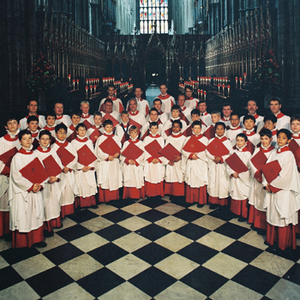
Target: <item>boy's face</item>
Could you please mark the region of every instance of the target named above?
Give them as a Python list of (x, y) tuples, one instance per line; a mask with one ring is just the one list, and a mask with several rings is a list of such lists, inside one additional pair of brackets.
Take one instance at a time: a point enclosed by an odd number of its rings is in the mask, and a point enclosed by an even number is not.
[(111, 133), (113, 130), (113, 125), (109, 124), (107, 124), (104, 128), (107, 133)]
[(242, 148), (246, 143), (245, 139), (242, 137), (237, 137), (236, 139), (236, 143), (239, 148)]
[(281, 104), (278, 104), (280, 103), (276, 100), (272, 101), (271, 99), (269, 107), (272, 113), (275, 114), (279, 113), (279, 112), (281, 108)]
[(136, 139), (138, 135), (138, 131), (136, 130), (131, 130), (130, 132), (130, 136), (132, 139)]
[(53, 116), (47, 116), (46, 121), (47, 125), (51, 127), (54, 126), (55, 122), (55, 117)]
[(141, 97), (143, 93), (144, 92), (140, 89), (142, 88), (136, 88), (134, 93), (136, 97), (136, 98), (140, 99), (138, 98), (142, 98)]
[(38, 127), (38, 122), (36, 121), (31, 121), (28, 125), (28, 129), (32, 132), (33, 132), (37, 131)]
[(61, 127), (61, 130), (60, 128), (56, 134), (57, 139), (61, 141), (63, 141), (67, 138), (66, 137), (67, 132), (63, 129)]
[(155, 108), (159, 111), (161, 111), (161, 107), (162, 105), (160, 101), (155, 101), (154, 104), (154, 108)]
[(269, 138), (269, 137), (265, 135), (260, 137), (261, 144), (262, 146), (267, 148), (271, 144), (272, 138)]
[(167, 88), (165, 85), (161, 85), (160, 87), (160, 91), (162, 95), (165, 95), (166, 94), (168, 89)]
[(151, 111), (149, 115), (151, 121), (153, 122), (157, 120), (158, 116), (158, 115), (156, 111)]
[(105, 104), (105, 112), (108, 113), (112, 113), (113, 109), (113, 104), (108, 102)]
[(181, 94), (178, 98), (178, 102), (177, 100), (179, 106), (182, 107), (184, 106), (185, 101), (185, 97), (182, 95)]
[(247, 119), (246, 121), (245, 119), (244, 126), (246, 130), (252, 130), (254, 128), (255, 124), (255, 122), (253, 120), (249, 119)]
[(181, 130), (180, 125), (176, 123), (175, 122), (172, 126), (172, 132), (175, 133), (179, 133)]
[(191, 118), (193, 122), (196, 121), (200, 120), (200, 115), (196, 114), (192, 114), (191, 117)]
[(271, 130), (271, 131), (275, 129), (276, 122), (275, 124), (270, 120), (266, 120), (264, 123), (264, 128)]
[(221, 125), (218, 125), (215, 130), (215, 131), (217, 135), (217, 136), (222, 137), (223, 136), (225, 132), (225, 128)]
[(71, 120), (74, 125), (78, 125), (80, 123), (81, 117), (77, 115), (72, 115)]
[(192, 130), (195, 135), (199, 135), (201, 132), (201, 126), (199, 125), (194, 125), (192, 129)]
[(232, 110), (230, 106), (224, 106), (222, 112), (224, 117), (229, 118), (232, 112)]
[(135, 112), (137, 109), (137, 104), (135, 100), (131, 100), (129, 104), (129, 107), (130, 111)]
[(186, 89), (185, 93), (187, 98), (193, 97), (192, 96), (192, 90), (190, 89)]
[(93, 119), (94, 119), (95, 126), (96, 125), (98, 125), (96, 126), (101, 125), (102, 119), (102, 117), (98, 115), (95, 115)]
[(80, 107), (81, 110), (83, 114), (88, 114), (89, 112), (90, 107), (88, 103), (82, 103)]
[(48, 135), (45, 134), (41, 136), (39, 140), (40, 145), (44, 147), (48, 147), (50, 142), (50, 139)]
[(62, 103), (56, 103), (54, 107), (54, 111), (57, 116), (61, 116), (63, 113), (63, 108), (64, 110), (63, 105)]
[(107, 91), (108, 91), (109, 96), (112, 96), (110, 97), (114, 96), (115, 92), (115, 91), (114, 87), (109, 87)]
[(151, 126), (150, 129), (150, 131), (152, 135), (156, 135), (158, 131), (158, 126)]
[(171, 112), (172, 118), (176, 119), (177, 118), (179, 117), (180, 113), (181, 112), (177, 109), (173, 109)]
[(77, 131), (76, 132), (79, 137), (85, 137), (86, 133), (86, 129), (83, 127), (79, 127)]
[(216, 124), (221, 118), (218, 114), (211, 114), (211, 117), (212, 123)]
[(287, 145), (290, 141), (287, 137), (285, 133), (281, 132), (281, 134), (280, 132), (277, 138), (277, 143), (279, 147), (281, 147)]
[(200, 112), (201, 113), (205, 113), (207, 109), (207, 106), (205, 102), (203, 102), (198, 105)]
[(32, 142), (32, 136), (30, 134), (26, 134), (24, 135), (23, 135), (20, 142), (21, 146), (25, 149), (30, 149)]
[(17, 132), (17, 131), (20, 126), (20, 125), (17, 120), (13, 120), (15, 119), (11, 120), (10, 120), (7, 122), (7, 126), (4, 127), (10, 132), (13, 133)]
[(27, 104), (27, 108), (30, 114), (35, 114), (37, 113), (38, 105), (36, 101), (32, 100), (32, 102), (31, 100), (28, 106)]
[(238, 116), (236, 115), (232, 115), (230, 120), (231, 124), (233, 127), (237, 127), (240, 123), (240, 120)]
[(294, 133), (298, 133), (300, 130), (300, 122), (299, 120), (295, 120), (293, 121), (292, 121), (291, 125), (291, 129)]
[(121, 114), (121, 119), (123, 123), (128, 123), (129, 119), (129, 115), (127, 114)]

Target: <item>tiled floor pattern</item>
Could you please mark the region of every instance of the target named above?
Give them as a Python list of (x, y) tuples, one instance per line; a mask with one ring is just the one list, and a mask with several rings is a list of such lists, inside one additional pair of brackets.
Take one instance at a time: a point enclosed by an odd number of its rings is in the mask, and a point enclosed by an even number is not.
[(226, 299), (300, 299), (300, 253), (299, 248), (295, 251), (289, 250), (282, 252), (264, 244), (264, 238), (251, 230), (249, 225), (230, 218), (223, 209), (212, 211), (207, 205), (202, 208), (192, 205), (188, 207), (183, 203), (171, 203), (161, 200), (148, 199), (138, 203), (122, 200), (107, 204), (100, 204), (99, 208), (82, 211), (64, 220), (62, 229), (56, 230), (54, 236), (46, 239), (47, 247), (38, 249), (11, 249), (11, 243), (0, 240), (0, 299), (69, 299), (104, 299), (115, 300), (171, 299), (194, 300), (209, 299), (217, 300)]

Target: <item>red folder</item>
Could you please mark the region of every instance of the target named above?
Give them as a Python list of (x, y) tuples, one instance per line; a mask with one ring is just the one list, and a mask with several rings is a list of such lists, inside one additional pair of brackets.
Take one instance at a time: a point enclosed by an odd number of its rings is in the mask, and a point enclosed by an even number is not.
[(105, 153), (111, 156), (115, 155), (116, 153), (120, 153), (120, 148), (117, 143), (116, 143), (112, 137), (109, 137), (99, 145), (100, 149)]
[(94, 144), (95, 144), (98, 138), (102, 135), (100, 131), (98, 130), (100, 129), (95, 129), (90, 135), (89, 137), (93, 143)]
[(89, 148), (87, 145), (85, 145), (78, 150), (77, 149), (78, 158), (78, 162), (84, 166), (88, 166), (96, 160), (97, 160), (97, 158), (94, 154)]
[(172, 134), (172, 127), (168, 128), (170, 129), (165, 130), (166, 135), (169, 136)]
[(255, 150), (255, 145), (254, 147), (253, 143), (251, 143), (248, 139), (246, 147), (251, 153), (252, 154), (253, 154)]
[(162, 155), (158, 154), (160, 153), (158, 152), (162, 149), (160, 145), (155, 138), (152, 142), (145, 146), (145, 150), (154, 158), (158, 158)]
[(133, 143), (131, 142), (129, 142), (129, 145), (122, 151), (122, 155), (129, 159), (131, 159), (135, 160), (143, 154), (143, 150), (141, 149)]
[(210, 126), (208, 129), (208, 130), (205, 131), (204, 136), (208, 138), (209, 140), (213, 138), (214, 136), (215, 138), (215, 128), (214, 126)]
[(118, 120), (117, 120), (111, 115), (106, 113), (103, 118), (102, 120), (102, 124), (105, 120), (109, 120), (108, 119), (112, 121), (113, 123), (113, 128), (115, 128), (117, 124), (119, 124)]
[(184, 131), (183, 135), (187, 137), (192, 136), (192, 126), (191, 126), (187, 127), (188, 128)]
[(207, 151), (212, 155), (216, 157), (220, 157), (229, 154), (229, 150), (227, 148), (222, 142), (219, 138), (215, 138), (207, 147)]
[(76, 139), (77, 134), (75, 130), (66, 140), (70, 143), (72, 140)]
[(37, 183), (40, 184), (46, 180), (47, 180), (49, 176), (46, 170), (38, 158), (35, 158), (34, 160), (20, 170), (20, 172), (23, 176), (25, 178), (31, 182), (33, 184)]
[(203, 151), (207, 148), (206, 147), (202, 142), (200, 142), (193, 134), (190, 139), (188, 141), (183, 148), (183, 150), (192, 153), (198, 153)]
[(87, 130), (92, 127), (91, 123), (87, 120), (84, 120), (83, 124), (87, 127)]
[(262, 165), (264, 165), (266, 163), (267, 159), (266, 155), (262, 152), (264, 151), (258, 151), (258, 153), (253, 157), (251, 159), (252, 164), (254, 165), (256, 169), (260, 172), (261, 170)]
[(297, 142), (296, 142), (293, 138), (289, 144), (289, 147), (292, 152), (294, 155), (297, 165), (300, 163), (300, 147)]
[(159, 151), (159, 155), (160, 154), (166, 158), (170, 161), (173, 162), (175, 160), (176, 156), (180, 156), (182, 154), (171, 144), (167, 144), (166, 146)]
[(13, 157), (18, 151), (16, 147), (15, 147), (13, 148), (12, 148), (6, 152), (1, 155), (0, 156), (0, 160), (6, 165), (4, 166), (10, 167), (11, 161)]
[(47, 172), (49, 176), (55, 176), (55, 177), (59, 175), (62, 171), (61, 167), (58, 164), (55, 160), (52, 155), (49, 155), (48, 157), (43, 160), (43, 163)]
[(63, 166), (67, 166), (68, 164), (74, 160), (75, 156), (66, 149), (65, 147), (61, 146), (60, 146), (57, 151), (57, 153), (63, 165)]
[(239, 174), (240, 173), (242, 173), (248, 171), (248, 169), (247, 167), (239, 157), (236, 153), (234, 153), (228, 157), (225, 161), (233, 171)]
[[(264, 175), (265, 176), (268, 183), (271, 184), (272, 181), (277, 178), (281, 170), (281, 167), (277, 160), (276, 160), (266, 164), (261, 167), (261, 170)], [(273, 193), (277, 193), (280, 189), (270, 185), (270, 188)]]
[(132, 125), (137, 127), (139, 132), (141, 130), (139, 129), (143, 126), (142, 125), (132, 119), (129, 119), (129, 124), (127, 125), (131, 126), (132, 126)]

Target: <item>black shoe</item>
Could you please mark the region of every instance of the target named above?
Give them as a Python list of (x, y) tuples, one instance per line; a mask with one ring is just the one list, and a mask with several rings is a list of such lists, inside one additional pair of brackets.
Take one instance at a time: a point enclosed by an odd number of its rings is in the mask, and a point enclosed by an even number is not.
[(247, 219), (240, 216), (238, 219), (239, 222), (245, 222)]
[(61, 223), (61, 226), (57, 227), (56, 228), (56, 229), (60, 229), (63, 228), (63, 223)]
[(209, 208), (210, 209), (216, 209), (220, 206), (217, 204), (211, 204)]
[(97, 203), (96, 205), (89, 206), (91, 207), (89, 208), (95, 209), (99, 208), (98, 207)]
[(204, 205), (203, 204), (199, 204), (198, 202), (197, 207), (200, 208), (204, 207)]
[(46, 230), (45, 232), (44, 230), (44, 236), (47, 237), (52, 237), (54, 234), (53, 230), (50, 232)]
[(12, 233), (7, 233), (9, 234), (4, 235), (4, 240), (8, 242), (12, 241)]
[(253, 226), (255, 225), (251, 225), (250, 227), (253, 231), (257, 231), (259, 229)]
[(44, 242), (38, 242), (40, 243), (36, 243), (32, 245), (32, 249), (34, 247), (39, 248), (43, 248), (47, 246), (48, 245)]
[(260, 229), (258, 229), (256, 230), (258, 235), (266, 235), (266, 230)]

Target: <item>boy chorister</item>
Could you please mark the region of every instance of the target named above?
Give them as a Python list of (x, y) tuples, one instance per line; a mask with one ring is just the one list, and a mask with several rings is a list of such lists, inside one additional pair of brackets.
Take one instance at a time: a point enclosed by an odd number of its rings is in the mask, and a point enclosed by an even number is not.
[(92, 141), (94, 145), (99, 137), (100, 136), (101, 136), (103, 132), (102, 119), (102, 113), (97, 111), (95, 111), (93, 117), (93, 122), (95, 124), (91, 126), (87, 131), (87, 135)]
[[(63, 167), (59, 158), (55, 150), (50, 147), (51, 136), (50, 132), (46, 130), (42, 130), (39, 134), (39, 139), (40, 145), (35, 151), (37, 156), (43, 163), (49, 175), (49, 179), (44, 185), (43, 191), (41, 191), (44, 202), (44, 211), (45, 215), (44, 226), (44, 236), (53, 236), (53, 228), (57, 228), (61, 227), (60, 208), (60, 203), (61, 191), (59, 183), (61, 174)], [(49, 168), (51, 169), (49, 172)]]
[[(186, 164), (182, 166), (184, 170), (185, 174), (186, 190), (186, 203), (197, 203), (198, 207), (202, 207), (203, 205), (207, 203), (207, 195), (208, 173), (208, 165), (206, 153), (205, 149), (208, 143), (208, 139), (201, 134), (201, 121), (194, 121), (192, 124), (193, 135), (187, 138), (184, 143), (182, 151), (182, 154), (186, 161)], [(197, 146), (196, 151), (190, 151), (194, 148), (188, 146), (190, 140), (196, 138), (196, 140), (194, 146)]]
[(276, 125), (277, 119), (275, 115), (271, 114), (267, 114), (264, 118), (264, 124), (263, 128), (268, 129), (272, 132), (272, 144), (275, 148), (276, 146), (277, 138), (277, 134), (278, 130), (276, 129)]
[(192, 136), (193, 132), (192, 131), (192, 126), (193, 122), (198, 121), (202, 122), (201, 123), (201, 134), (203, 134), (205, 132), (206, 128), (206, 126), (205, 126), (200, 118), (200, 111), (197, 109), (193, 109), (191, 112), (191, 121), (192, 121), (182, 134), (186, 136), (187, 137)]
[(207, 111), (207, 106), (206, 101), (202, 100), (200, 100), (197, 107), (199, 109), (200, 113), (200, 117), (203, 123), (206, 127), (209, 127), (211, 125), (212, 121), (211, 116)]
[[(144, 181), (143, 175), (144, 159), (145, 155), (143, 142), (138, 139), (138, 129), (136, 126), (132, 125), (129, 130), (130, 139), (124, 143), (122, 148), (121, 155), (120, 159), (122, 163), (123, 177), (123, 200), (128, 198), (133, 199), (141, 199), (145, 198)], [(129, 149), (130, 146), (133, 149), (129, 155), (125, 155), (125, 151)]]
[(221, 117), (221, 113), (217, 111), (213, 111), (211, 114), (211, 125), (207, 127), (203, 135), (209, 140), (215, 137), (215, 125), (220, 121)]
[(159, 86), (161, 94), (157, 97), (162, 101), (162, 111), (168, 114), (171, 112), (171, 109), (174, 104), (175, 104), (175, 100), (173, 96), (171, 96), (168, 94), (167, 93), (168, 88), (167, 88), (166, 84), (160, 84), (160, 86)]
[(153, 101), (153, 108), (155, 108), (158, 112), (159, 117), (160, 121), (164, 124), (169, 118), (169, 114), (168, 114), (163, 111), (162, 110), (162, 100), (159, 98), (155, 98)]
[(128, 111), (124, 110), (125, 111), (122, 111), (120, 116), (121, 120), (121, 122), (115, 126), (115, 134), (121, 142), (123, 145), (129, 138), (129, 126), (130, 128), (129, 119), (129, 115)]
[(119, 158), (121, 146), (121, 143), (119, 138), (113, 134), (113, 124), (111, 120), (107, 120), (103, 122), (104, 129), (103, 133), (99, 138), (96, 143), (95, 148), (95, 152), (98, 159), (98, 163), (96, 172), (97, 176), (97, 180), (99, 195), (99, 202), (107, 202), (113, 200), (119, 200), (119, 190), (122, 186), (122, 174), (120, 166)]
[(236, 146), (234, 151), (232, 155), (229, 159), (236, 155), (237, 159), (230, 163), (228, 162), (226, 168), (227, 168), (227, 172), (230, 177), (230, 197), (231, 195), (230, 208), (231, 212), (238, 216), (239, 216), (238, 221), (243, 222), (247, 220), (248, 214), (248, 199), (251, 185), (249, 165), (249, 161), (251, 154), (249, 150), (246, 146), (247, 140), (247, 136), (243, 133), (239, 133), (236, 138)]
[[(156, 122), (151, 122), (149, 126), (150, 131), (149, 135), (145, 137), (144, 141), (145, 153), (145, 164), (144, 168), (145, 186), (145, 193), (147, 197), (164, 197), (164, 191), (163, 182), (165, 174), (165, 166), (167, 163), (166, 159), (157, 153), (156, 152), (157, 148), (164, 148), (164, 140), (159, 134), (159, 124)], [(153, 150), (153, 153), (147, 148), (152, 146)], [(147, 149), (150, 151), (148, 153)]]
[(105, 104), (106, 100), (110, 100), (113, 105), (112, 111), (116, 112), (119, 115), (124, 109), (123, 103), (122, 103), (121, 99), (117, 98), (115, 95), (115, 89), (114, 85), (109, 85), (107, 91), (108, 92), (108, 96), (107, 97), (102, 99), (100, 102), (98, 111), (105, 111)]
[(289, 149), (288, 145), (291, 140), (291, 134), (289, 130), (285, 129), (280, 129), (277, 134), (277, 143), (278, 147), (276, 151), (272, 151), (268, 159), (267, 164), (271, 162), (277, 161), (281, 169), (277, 177), (269, 183), (263, 174), (263, 185), (270, 194), (270, 197), (265, 198), (264, 206), (267, 210), (267, 243), (273, 245), (277, 240), (279, 249), (284, 250), (288, 247), (292, 246), (293, 249), (296, 249), (296, 236), (295, 225), (298, 224), (298, 211), (300, 208), (300, 183), (296, 163), (293, 154)]
[(158, 125), (158, 130), (157, 134), (161, 135), (162, 130), (163, 128), (163, 124), (159, 118), (158, 112), (157, 109), (153, 108), (149, 111), (149, 117), (148, 122), (147, 122), (142, 126), (141, 130), (141, 134), (140, 134), (142, 142), (149, 134), (150, 136), (150, 124), (154, 122), (156, 122)]
[(20, 126), (18, 120), (13, 117), (9, 116), (7, 119), (6, 126), (7, 134), (0, 138), (0, 237), (5, 236), (5, 240), (10, 240), (9, 232), (9, 216), (8, 195), (8, 191), (10, 171), (10, 167), (11, 161), (13, 157), (18, 151), (20, 149), (20, 145), (18, 137), (19, 128)]
[(177, 98), (177, 103), (180, 108), (180, 119), (185, 121), (188, 126), (192, 121), (191, 118), (191, 113), (192, 109), (190, 107), (186, 107), (185, 104), (185, 95), (183, 94), (179, 94)]
[(29, 247), (33, 246), (38, 247), (44, 247), (47, 245), (43, 241), (44, 204), (41, 192), (44, 183), (48, 178), (39, 173), (39, 179), (40, 183), (36, 182), (31, 182), (29, 176), (25, 177), (20, 171), (27, 167), (30, 168), (30, 163), (36, 163), (42, 166), (42, 162), (37, 157), (37, 153), (32, 151), (32, 139), (30, 131), (26, 130), (22, 130), (18, 135), (19, 140), (22, 147), (19, 151), (13, 158), (11, 163), (10, 182), (8, 196), (10, 211), (10, 229), (12, 232), (12, 247), (15, 248)]
[(272, 133), (269, 129), (263, 128), (259, 134), (261, 139), (260, 146), (255, 151), (250, 159), (249, 163), (251, 172), (252, 181), (252, 185), (250, 190), (249, 201), (249, 211), (248, 222), (252, 224), (252, 229), (256, 230), (260, 235), (264, 234), (267, 228), (266, 215), (266, 210), (264, 207), (264, 199), (267, 195), (267, 190), (263, 189), (262, 180), (262, 176), (260, 168), (260, 165), (256, 162), (259, 156), (267, 160), (271, 153), (275, 149), (272, 143)]
[(72, 142), (72, 140), (76, 139), (77, 134), (76, 131), (76, 127), (81, 121), (81, 114), (78, 110), (78, 112), (73, 112), (71, 115), (71, 120), (72, 124), (69, 126), (67, 134), (67, 140), (68, 142)]
[(39, 133), (38, 126), (38, 118), (35, 116), (29, 116), (27, 119), (27, 123), (28, 129), (31, 133), (32, 138), (32, 142), (33, 150), (35, 150), (39, 145), (38, 137)]
[(55, 128), (56, 114), (53, 112), (49, 112), (45, 115), (46, 125), (43, 129), (42, 127), (43, 130), (48, 130), (51, 134), (51, 146), (55, 141)]
[(242, 127), (240, 125), (240, 119), (238, 115), (236, 113), (232, 113), (230, 117), (230, 124), (229, 128), (226, 132), (226, 135), (228, 139), (232, 142), (232, 146), (235, 146), (236, 142), (236, 136), (243, 131)]
[(246, 135), (248, 139), (247, 143), (247, 147), (250, 151), (252, 155), (255, 149), (255, 148), (260, 141), (260, 137), (258, 133), (255, 132), (255, 118), (251, 115), (245, 115), (243, 119), (243, 123), (244, 127), (243, 133), (246, 134)]
[(71, 144), (66, 139), (67, 132), (67, 128), (65, 124), (61, 123), (55, 127), (56, 137), (56, 142), (52, 146), (60, 158), (63, 168), (60, 178), (59, 184), (61, 192), (60, 202), (61, 210), (61, 218), (65, 218), (65, 216), (70, 215), (74, 213), (74, 209), (75, 195), (78, 195), (78, 190), (77, 185), (75, 179), (74, 170), (76, 169), (77, 159), (77, 153)]
[(166, 167), (165, 180), (165, 187), (164, 194), (172, 196), (185, 196), (184, 175), (182, 169), (182, 159), (181, 155), (182, 148), (185, 140), (185, 136), (181, 133), (182, 127), (182, 121), (178, 120), (174, 120), (172, 124), (172, 134), (166, 138), (166, 147), (169, 143), (176, 149), (180, 152), (180, 155), (175, 157), (174, 161), (169, 161)]
[(78, 190), (78, 196), (75, 200), (75, 207), (89, 207), (96, 208), (96, 202), (95, 195), (97, 192), (97, 188), (95, 176), (96, 157), (94, 153), (94, 149), (92, 141), (86, 137), (86, 127), (83, 123), (79, 123), (76, 128), (77, 137), (71, 143), (73, 147), (77, 153), (78, 157), (78, 161), (76, 165), (75, 178)]
[[(229, 156), (232, 152), (232, 145), (225, 135), (225, 124), (222, 122), (217, 122), (215, 125), (216, 132), (215, 137), (210, 140), (209, 141), (207, 149), (208, 165), (208, 184), (207, 191), (208, 189), (210, 208), (213, 209), (222, 206), (228, 205), (229, 187), (230, 179), (226, 171), (225, 161)], [(212, 149), (209, 147), (211, 143), (216, 143), (216, 145), (219, 145), (218, 148), (222, 148), (222, 153), (220, 154), (220, 150), (216, 151), (219, 153), (213, 153)]]

